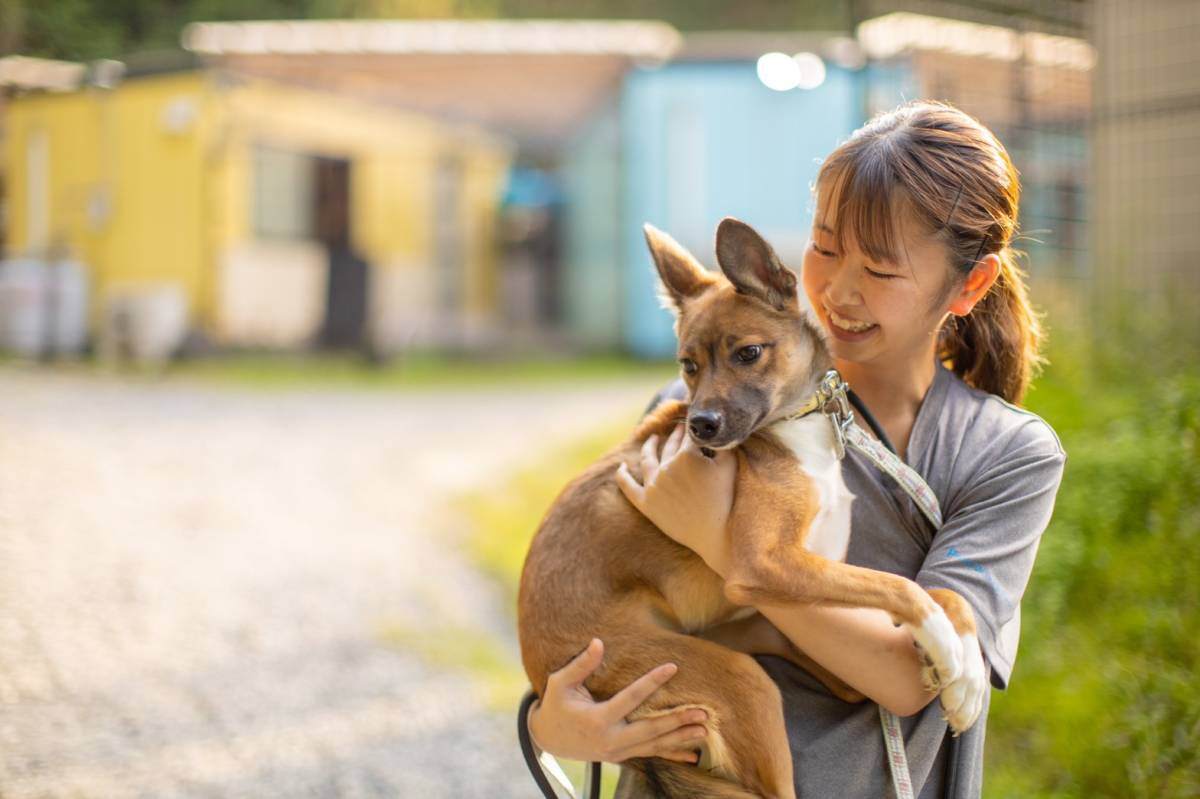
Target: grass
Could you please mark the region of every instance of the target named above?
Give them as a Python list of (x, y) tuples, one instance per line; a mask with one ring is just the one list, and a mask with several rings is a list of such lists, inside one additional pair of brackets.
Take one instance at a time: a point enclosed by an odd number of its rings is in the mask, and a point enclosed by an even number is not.
[[(506, 483), (488, 490), (475, 492), (464, 497), (462, 506), (471, 526), (467, 545), (472, 558), (482, 570), (496, 580), (506, 593), (515, 626), (516, 595), (525, 555), (542, 516), (566, 483), (627, 435), (638, 419), (632, 415), (627, 422), (595, 431), (546, 452), (538, 462), (514, 474)], [(603, 764), (601, 799), (612, 799), (620, 769), (610, 764)], [(575, 786), (583, 785), (584, 764), (570, 761), (561, 761), (562, 768)], [(528, 685), (524, 673), (518, 669), (520, 690), (505, 709), (511, 712)]]
[[(464, 495), (457, 504), (468, 521), (467, 549), (473, 561), (504, 590), (515, 627), (516, 593), (525, 554), (541, 517), (567, 482), (627, 435), (638, 419), (635, 413), (627, 421), (590, 432), (545, 452), (536, 462), (512, 475), (504, 484)], [(529, 684), (523, 670), (498, 642), (477, 630), (459, 629), (419, 629), (390, 625), (381, 630), (381, 637), (389, 644), (413, 652), (432, 665), (461, 671), (483, 685), (488, 709), (501, 714), (512, 714)], [(601, 799), (612, 799), (620, 769), (610, 764), (604, 764)], [(585, 764), (564, 760), (560, 764), (575, 786), (582, 786)]]
[[(665, 383), (678, 369), (673, 363), (637, 360), (617, 355), (597, 355), (582, 357), (517, 357), (491, 358), (421, 354), (415, 354), (383, 363), (374, 363), (354, 354), (324, 353), (241, 353), (173, 361), (159, 367), (112, 366), (88, 359), (38, 366), (72, 374), (115, 376), (133, 380), (180, 380), (233, 388), (270, 391), (324, 388), (380, 390), (429, 390), (500, 386), (507, 384), (534, 385), (566, 385), (581, 381), (600, 381), (657, 377)], [(0, 361), (0, 368), (20, 369), (26, 363), (9, 357)]]
[(624, 439), (637, 421), (633, 415), (628, 422), (592, 432), (547, 452), (534, 464), (517, 472), (505, 483), (489, 490), (475, 492), (463, 497), (462, 506), (469, 520), (471, 531), (466, 544), (475, 562), (504, 588), (510, 600), (509, 607), (515, 612), (517, 587), (526, 552), (543, 515), (566, 484), (605, 452)]
[(510, 713), (518, 704), (528, 685), (524, 672), (497, 640), (475, 629), (457, 627), (441, 628), (414, 628), (394, 624), (384, 626), (380, 631), (380, 638), (388, 645), (414, 653), (431, 666), (458, 671), (472, 678), (484, 688), (486, 709), (498, 713)]

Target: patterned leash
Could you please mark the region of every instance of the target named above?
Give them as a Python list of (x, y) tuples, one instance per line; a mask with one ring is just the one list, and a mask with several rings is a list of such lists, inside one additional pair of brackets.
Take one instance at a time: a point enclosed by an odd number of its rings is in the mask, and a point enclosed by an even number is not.
[[(936, 496), (920, 475), (878, 440), (871, 437), (856, 424), (846, 394), (846, 385), (834, 370), (826, 375), (822, 386), (828, 393), (828, 401), (821, 407), (834, 428), (839, 455), (844, 455), (845, 447), (849, 445), (860, 452), (885, 473), (892, 477), (913, 500), (937, 530), (942, 524), (942, 516)], [(879, 711), (892, 781), (897, 799), (914, 799), (914, 793), (899, 718), (880, 704)]]

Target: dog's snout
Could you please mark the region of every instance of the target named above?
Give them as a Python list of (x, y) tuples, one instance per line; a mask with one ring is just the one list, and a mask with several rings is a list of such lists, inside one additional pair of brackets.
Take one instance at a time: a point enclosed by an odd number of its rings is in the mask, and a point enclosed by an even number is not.
[(714, 411), (701, 411), (693, 414), (689, 419), (689, 426), (692, 433), (697, 439), (708, 441), (715, 437), (721, 429), (722, 421), (722, 415)]

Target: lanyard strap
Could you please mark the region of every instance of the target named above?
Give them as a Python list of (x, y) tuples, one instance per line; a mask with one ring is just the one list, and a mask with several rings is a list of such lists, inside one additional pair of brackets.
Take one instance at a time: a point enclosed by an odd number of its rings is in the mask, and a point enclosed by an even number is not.
[[(877, 440), (868, 436), (858, 425), (850, 424), (842, 428), (846, 443), (863, 454), (879, 468), (892, 477), (913, 500), (936, 529), (942, 526), (942, 515), (935, 495), (921, 476)], [(914, 795), (899, 718), (881, 705), (879, 711), (892, 781), (897, 799), (913, 799)]]

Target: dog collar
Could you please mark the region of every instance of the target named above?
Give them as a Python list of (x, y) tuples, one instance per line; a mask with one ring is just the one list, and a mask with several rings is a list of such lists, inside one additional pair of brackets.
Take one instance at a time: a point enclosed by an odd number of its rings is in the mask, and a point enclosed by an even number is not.
[(793, 421), (807, 416), (818, 411), (824, 413), (833, 427), (836, 446), (837, 457), (841, 460), (845, 452), (846, 432), (853, 423), (854, 415), (847, 394), (848, 387), (837, 370), (831, 369), (825, 373), (813, 394), (801, 407), (784, 417), (779, 421)]

